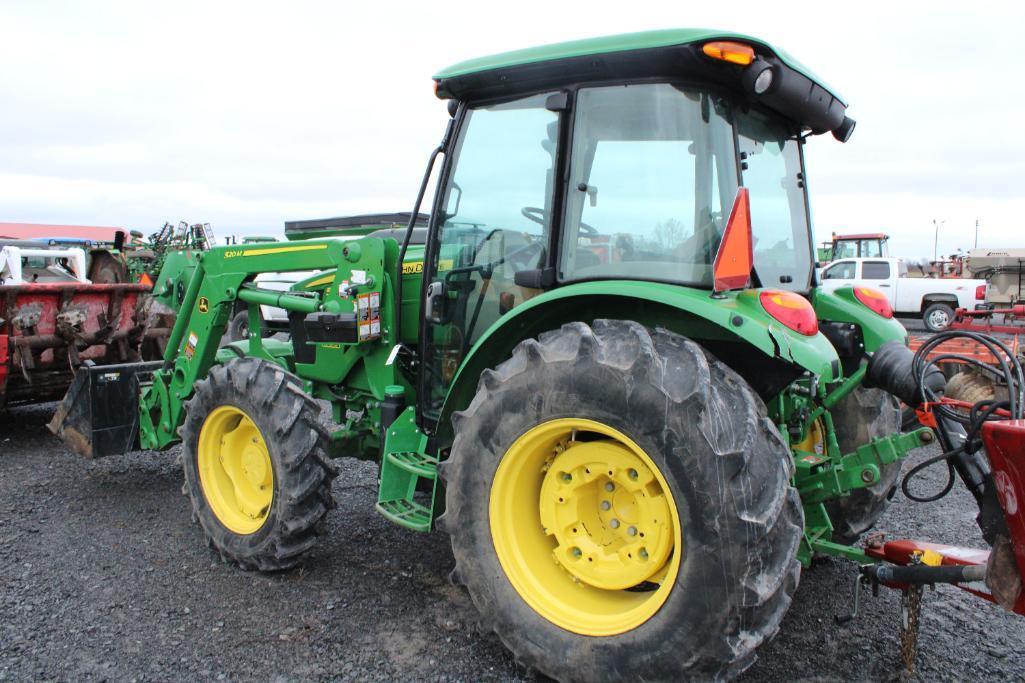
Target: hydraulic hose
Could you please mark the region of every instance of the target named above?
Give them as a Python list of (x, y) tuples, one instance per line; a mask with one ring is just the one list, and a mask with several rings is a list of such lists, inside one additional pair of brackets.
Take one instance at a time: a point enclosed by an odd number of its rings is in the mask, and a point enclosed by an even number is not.
[[(976, 438), (983, 421), (996, 418), (994, 408), (976, 407), (968, 418), (941, 402), (947, 380), (936, 364), (941, 360), (965, 360), (1006, 381), (1010, 398), (1006, 406), (1012, 418), (1022, 418), (1025, 383), (1021, 364), (1003, 342), (991, 336), (974, 332), (951, 330), (933, 336), (914, 353), (900, 342), (891, 341), (879, 348), (870, 358), (866, 374), (866, 383), (883, 388), (914, 408), (927, 403), (933, 406), (932, 413), (936, 420), (936, 431), (943, 453), (916, 466), (902, 480), (902, 490), (910, 499), (922, 502), (938, 500), (952, 489), (955, 471), (980, 506), (977, 522), (987, 541), (992, 545), (998, 535), (1006, 532), (1006, 525), (996, 495), (991, 469), (985, 455), (978, 452)], [(927, 496), (913, 496), (909, 486), (911, 479), (924, 469), (939, 462), (945, 462), (948, 468), (948, 482), (938, 493)], [(954, 354), (935, 354), (934, 350), (941, 344), (953, 338), (967, 338), (986, 348), (992, 354), (996, 368), (967, 357)]]
[(883, 564), (865, 566), (861, 571), (871, 579), (884, 583), (900, 583), (918, 585), (941, 583), (966, 583), (985, 580), (986, 565), (946, 565), (942, 566), (918, 565), (902, 566)]

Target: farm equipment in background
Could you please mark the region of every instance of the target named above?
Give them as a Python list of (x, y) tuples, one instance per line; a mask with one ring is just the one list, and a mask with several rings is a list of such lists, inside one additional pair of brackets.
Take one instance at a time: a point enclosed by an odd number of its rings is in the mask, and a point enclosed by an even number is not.
[(45, 402), (61, 398), (69, 387), (77, 369), (88, 364), (96, 365), (140, 361), (146, 347), (160, 353), (171, 328), (154, 326), (150, 313), (148, 285), (121, 282), (94, 283), (84, 276), (87, 271), (85, 250), (77, 247), (52, 248), (30, 241), (0, 242), (0, 409), (10, 405)]
[[(447, 530), (456, 564), (453, 575), (520, 663), (565, 680), (725, 678), (743, 671), (780, 626), (801, 576), (816, 554), (854, 560), (868, 583), (910, 586), (947, 582), (969, 585), (1018, 610), (1025, 534), (1016, 500), (1025, 500), (1025, 429), (994, 409), (962, 419), (942, 405), (943, 375), (906, 347), (906, 335), (882, 293), (856, 284), (827, 291), (816, 284), (807, 205), (802, 145), (809, 132), (848, 140), (854, 128), (844, 102), (786, 54), (754, 38), (701, 30), (669, 30), (587, 40), (488, 57), (451, 67), (434, 77), (451, 117), (440, 145), (433, 152), (404, 232), (214, 247), (186, 260), (169, 251), (155, 287), (155, 298), (175, 302), (180, 312), (161, 363), (82, 369), (51, 427), (74, 448), (97, 456), (130, 448), (134, 432), (145, 449), (161, 450), (181, 442), (186, 494), (204, 534), (223, 559), (257, 570), (293, 568), (314, 547), (330, 506), (335, 456), (367, 459), (379, 464), (378, 513), (412, 531)], [(948, 462), (980, 504), (979, 525), (992, 548), (986, 569), (951, 567), (957, 556), (891, 542), (858, 547), (900, 482), (901, 458), (938, 438)], [(262, 338), (261, 306), (287, 310), (288, 340)], [(936, 424), (901, 433), (896, 397), (934, 417)], [(248, 339), (219, 345), (239, 301), (247, 305)], [(440, 179), (423, 244), (418, 244), (416, 222), (431, 176)], [(261, 286), (260, 273), (309, 273), (284, 292)], [(1021, 367), (1004, 372), (1014, 393), (1005, 416), (1021, 418)], [(135, 397), (134, 410), (116, 416), (98, 409)], [(321, 401), (331, 405), (327, 426), (318, 419)]]
[(838, 235), (834, 231), (830, 241), (822, 242), (817, 251), (817, 261), (819, 266), (824, 266), (833, 261), (845, 258), (877, 258), (890, 256), (888, 243), (889, 237), (886, 233), (873, 233)]
[(17, 223), (0, 223), (0, 243), (25, 248), (79, 248), (83, 250), (86, 260), (86, 269), (81, 275), (94, 284), (111, 284), (133, 281), (132, 274), (133, 259), (139, 257), (138, 242), (143, 233), (112, 227)]
[(195, 261), (195, 254), (208, 248), (214, 240), (209, 224), (182, 224), (176, 229), (168, 223), (146, 243), (141, 232), (99, 227), (1, 223), (0, 234), (15, 235), (19, 239), (0, 239), (0, 399), (0, 409), (12, 405), (51, 401), (65, 396), (79, 367), (101, 368), (113, 364), (132, 363), (162, 358), (180, 300), (173, 287), (158, 297), (151, 297), (152, 281), (169, 258), (179, 274)]
[(168, 258), (171, 254), (191, 260), (194, 253), (205, 251), (215, 245), (216, 240), (209, 223), (190, 223), (180, 220), (177, 226), (167, 221), (160, 230), (151, 234), (147, 242), (140, 242), (139, 257), (132, 270), (133, 274), (140, 278), (144, 275), (150, 280), (154, 280), (163, 269)]
[(967, 255), (966, 266), (973, 276), (988, 281), (986, 303), (993, 308), (1010, 308), (1025, 304), (1025, 249), (973, 249)]

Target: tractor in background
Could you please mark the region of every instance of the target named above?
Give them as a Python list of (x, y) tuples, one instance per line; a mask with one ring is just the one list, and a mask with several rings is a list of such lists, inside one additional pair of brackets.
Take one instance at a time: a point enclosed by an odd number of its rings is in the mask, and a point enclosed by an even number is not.
[[(76, 448), (90, 443), (93, 456), (123, 450), (137, 433), (139, 447), (157, 451), (182, 443), (185, 490), (204, 536), (225, 560), (266, 572), (295, 566), (317, 546), (339, 456), (367, 459), (379, 464), (378, 513), (413, 532), (447, 531), (455, 561), (452, 579), (466, 588), (486, 623), (522, 663), (560, 680), (657, 680), (730, 677), (744, 670), (779, 628), (802, 575), (817, 554), (854, 560), (871, 585), (959, 584), (1024, 614), (1025, 524), (1012, 496), (1022, 500), (1025, 426), (990, 410), (982, 420), (951, 421), (932, 367), (907, 348), (907, 336), (881, 292), (857, 285), (826, 292), (816, 285), (803, 149), (806, 136), (830, 133), (845, 142), (855, 128), (843, 99), (790, 55), (757, 38), (684, 28), (608, 37), (517, 51), (460, 63), (435, 75), (437, 95), (447, 101), (451, 120), (430, 159), (405, 231), (213, 247), (188, 262), (168, 256), (156, 284), (156, 297), (177, 301), (179, 314), (161, 363), (80, 370), (53, 429)], [(966, 556), (950, 548), (888, 543), (859, 546), (901, 480), (901, 460), (909, 451), (938, 439), (947, 462), (979, 501), (979, 524), (993, 551)], [(286, 310), (287, 339), (262, 337), (263, 306)], [(932, 423), (901, 434), (898, 398), (921, 409)], [(246, 304), (248, 338), (219, 345), (239, 302)], [(1013, 391), (1004, 416), (1022, 418), (1021, 367), (1007, 371)], [(432, 176), (439, 179), (421, 245), (415, 223)], [(261, 286), (261, 273), (309, 273), (284, 291)]]
[(890, 257), (888, 241), (890, 237), (884, 233), (864, 233), (839, 235), (833, 232), (830, 241), (822, 242), (817, 251), (817, 260), (820, 267), (840, 259), (849, 258), (869, 258)]

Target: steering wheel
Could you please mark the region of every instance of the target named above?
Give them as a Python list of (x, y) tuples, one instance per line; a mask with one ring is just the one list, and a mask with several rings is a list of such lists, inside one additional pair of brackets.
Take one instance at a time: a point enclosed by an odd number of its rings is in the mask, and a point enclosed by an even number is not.
[(516, 271), (522, 270), (526, 270), (532, 267), (532, 262), (536, 261), (544, 246), (542, 242), (540, 240), (530, 243), (507, 254), (503, 260), (511, 264)]
[[(521, 210), (522, 215), (529, 220), (540, 225), (545, 226), (545, 211), (541, 208), (529, 206), (525, 206)], [(581, 222), (580, 227), (586, 233), (591, 236), (598, 235), (598, 230), (592, 226), (585, 223)]]

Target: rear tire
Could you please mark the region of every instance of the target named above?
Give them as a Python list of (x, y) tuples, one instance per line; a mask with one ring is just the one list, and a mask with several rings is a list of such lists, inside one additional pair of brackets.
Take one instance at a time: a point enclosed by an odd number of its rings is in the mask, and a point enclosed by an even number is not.
[[(592, 327), (576, 322), (519, 344), (508, 361), (482, 374), (476, 397), (465, 411), (454, 415), (455, 441), (442, 471), (447, 482), (446, 513), (438, 522), (451, 533), (456, 580), (465, 584), (486, 625), (495, 631), (520, 663), (560, 680), (656, 680), (730, 677), (753, 664), (756, 649), (776, 634), (798, 583), (801, 568), (795, 557), (803, 532), (803, 511), (796, 490), (789, 486), (793, 468), (789, 450), (766, 415), (764, 405), (742, 378), (690, 340), (663, 330), (652, 331), (634, 322), (599, 320)], [(643, 460), (653, 477), (643, 490), (665, 496), (678, 532), (665, 564), (634, 588), (597, 587), (582, 559), (611, 561), (605, 547), (568, 548), (541, 521), (557, 503), (546, 499), (549, 481), (580, 448), (617, 448)], [(600, 515), (597, 498), (569, 499), (590, 526), (582, 531), (612, 538), (623, 529)], [(615, 490), (612, 512), (619, 514), (622, 481), (612, 490), (613, 465), (582, 478), (581, 489), (596, 481), (596, 492)], [(552, 448), (523, 448), (524, 440), (563, 423), (576, 426)], [(516, 470), (540, 495), (511, 497), (503, 482)], [(621, 618), (604, 600), (643, 605), (639, 617)], [(508, 504), (523, 509), (514, 520), (503, 512)], [(554, 558), (566, 572), (548, 572)], [(579, 570), (571, 568), (573, 554), (582, 562)], [(578, 463), (573, 476), (581, 477), (585, 465)], [(616, 546), (621, 561), (629, 548)], [(635, 523), (623, 512), (623, 526)]]
[(319, 405), (301, 391), (299, 380), (273, 363), (254, 358), (240, 358), (223, 365), (214, 365), (206, 378), (196, 383), (194, 397), (186, 403), (187, 414), (182, 430), (185, 485), (182, 492), (190, 497), (195, 517), (208, 540), (225, 561), (232, 561), (244, 568), (268, 571), (287, 569), (299, 563), (302, 555), (315, 545), (323, 517), (333, 505), (329, 486), (336, 470), (323, 454), (324, 434), (317, 420)]
[(950, 305), (943, 303), (933, 303), (926, 307), (923, 313), (923, 322), (926, 328), (932, 332), (939, 332), (947, 329), (954, 318), (955, 314), (954, 310)]
[(108, 253), (100, 252), (93, 255), (91, 261), (88, 279), (95, 284), (114, 284), (126, 281), (126, 275), (124, 265), (117, 260), (114, 256)]
[[(880, 389), (860, 387), (831, 410), (832, 417), (839, 447), (842, 453), (852, 453), (856, 448), (879, 438), (898, 433), (902, 426), (902, 414), (899, 404), (894, 397)], [(882, 514), (895, 493), (903, 462), (899, 460), (881, 467), (880, 480), (870, 486), (852, 491), (848, 496), (827, 502), (826, 508), (834, 528), (833, 541), (851, 545), (871, 528)]]

